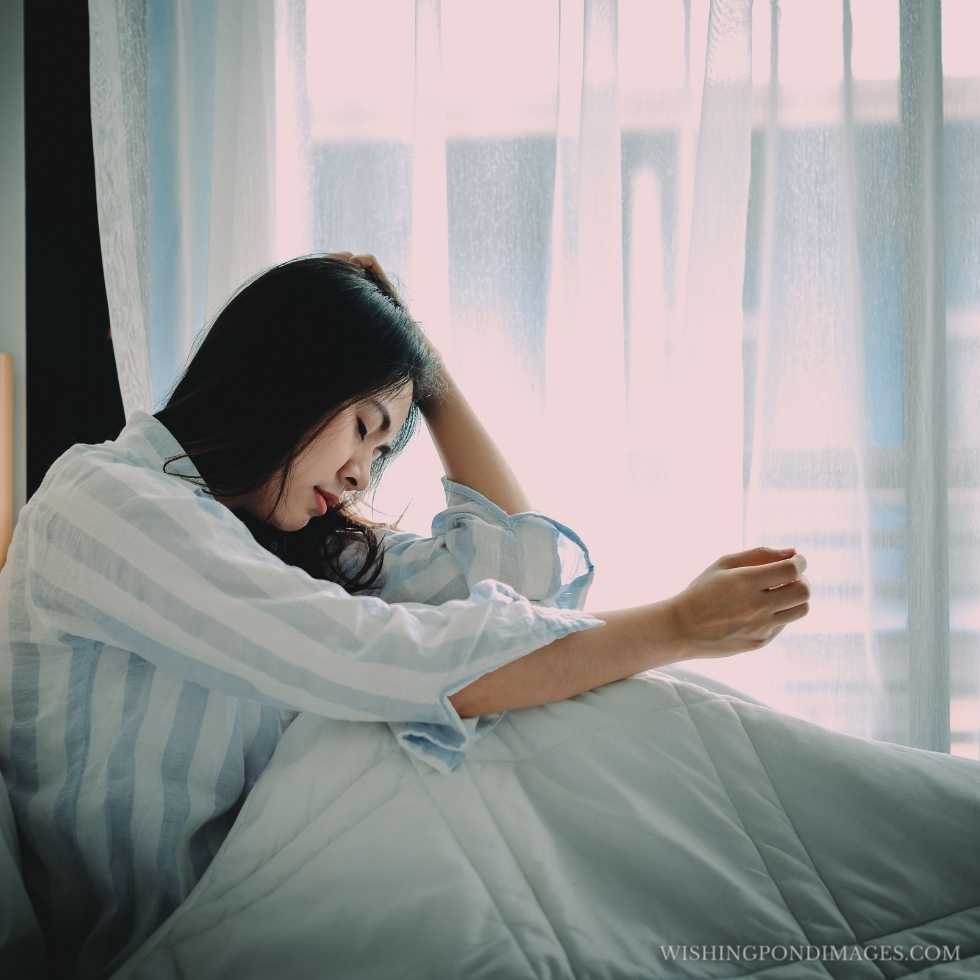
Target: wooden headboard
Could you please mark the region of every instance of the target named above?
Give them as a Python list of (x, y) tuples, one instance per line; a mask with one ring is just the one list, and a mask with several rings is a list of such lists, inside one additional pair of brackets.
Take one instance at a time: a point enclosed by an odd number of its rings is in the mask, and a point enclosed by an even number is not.
[(14, 471), (15, 467), (14, 406), (14, 364), (12, 354), (4, 352), (0, 354), (0, 569), (4, 565), (13, 532), (14, 520)]

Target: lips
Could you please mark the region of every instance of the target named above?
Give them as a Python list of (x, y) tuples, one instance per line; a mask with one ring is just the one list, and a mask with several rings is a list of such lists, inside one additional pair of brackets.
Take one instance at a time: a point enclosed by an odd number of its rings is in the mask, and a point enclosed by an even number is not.
[(323, 490), (319, 486), (315, 486), (315, 490), (320, 497), (322, 497), (326, 504), (326, 508), (334, 507), (339, 504), (339, 498), (333, 494)]

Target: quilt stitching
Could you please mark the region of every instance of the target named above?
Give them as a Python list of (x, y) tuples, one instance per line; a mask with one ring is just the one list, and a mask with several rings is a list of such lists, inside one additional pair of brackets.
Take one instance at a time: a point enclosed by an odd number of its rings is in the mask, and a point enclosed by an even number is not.
[[(778, 792), (766, 766), (736, 708), (733, 706), (731, 710), (735, 716), (767, 779), (774, 795), (791, 828), (818, 878), (826, 891), (851, 934), (855, 943), (862, 943), (863, 940), (858, 939), (855, 929), (843, 912), (838, 901), (823, 876), (818, 869), (791, 817), (783, 804)], [(886, 975), (876, 961), (871, 961), (884, 980)]]
[[(288, 874), (270, 883), (269, 887), (259, 894), (254, 894), (244, 903), (224, 912), (218, 920), (195, 931), (179, 930), (185, 919), (176, 924), (169, 934), (176, 940), (173, 944), (174, 948), (215, 930), (230, 919), (247, 911), (261, 901), (266, 900), (290, 882), (292, 874)], [(221, 902), (229, 903), (233, 894), (247, 884), (249, 888), (253, 887), (253, 872), (238, 881), (215, 898), (195, 907), (198, 910), (219, 907)], [(317, 855), (344, 838), (348, 834), (358, 829), (359, 824), (355, 823), (323, 843), (316, 851)], [(311, 829), (312, 824), (307, 824), (277, 851), (277, 856)], [(396, 798), (402, 781), (400, 780), (394, 794), (383, 801), (382, 806), (386, 805)], [(327, 812), (328, 806), (321, 814)]]
[[(751, 840), (768, 875), (778, 891), (786, 909), (793, 917), (808, 945), (813, 945), (812, 941), (807, 931), (803, 926), (795, 910), (790, 905), (779, 882), (769, 869), (769, 865), (762, 853), (753, 835), (749, 833), (742, 813), (733, 799), (725, 782), (722, 778), (715, 762), (714, 758), (692, 713), (688, 709), (687, 713), (693, 727), (696, 732), (707, 757), (711, 764), (719, 783), (723, 790), (747, 837)], [(814, 961), (819, 963), (828, 977), (834, 977), (823, 961)], [(687, 709), (687, 703), (678, 689), (678, 697)], [(772, 785), (768, 773), (763, 767), (764, 772)], [(758, 758), (754, 745), (753, 750)]]
[[(783, 971), (782, 975), (785, 976), (787, 962), (780, 962), (769, 966), (754, 970), (751, 974), (741, 974), (724, 977), (714, 978), (714, 980), (753, 980), (775, 971)], [(818, 963), (822, 966), (821, 961), (812, 961)]]
[[(246, 912), (258, 903), (271, 897), (278, 891), (289, 884), (293, 873), (282, 876), (273, 882), (266, 890), (258, 894), (254, 894), (243, 904), (224, 912), (219, 919), (195, 931), (179, 931), (184, 919), (169, 934), (176, 939), (174, 947), (191, 941), (216, 929), (231, 919)], [(225, 892), (217, 898), (201, 906), (196, 906), (196, 910), (213, 908), (221, 902), (228, 902), (235, 889), (247, 883), (248, 887), (253, 887), (251, 874), (236, 884), (235, 888)], [(327, 840), (316, 852), (317, 856), (327, 848), (341, 840), (348, 834), (358, 829), (357, 823)], [(384, 804), (390, 803), (396, 797), (392, 796), (385, 800)], [(289, 841), (294, 842), (302, 834), (298, 834)], [(309, 858), (303, 863), (308, 864)], [(301, 833), (308, 831), (308, 827)]]
[[(514, 755), (509, 750), (506, 758), (499, 759), (476, 754), (481, 750), (474, 748), (472, 756), (465, 760), (478, 762), (482, 765), (500, 764), (513, 767), (561, 748), (569, 742), (583, 737), (583, 733), (577, 731), (542, 749), (533, 749), (529, 755)], [(585, 733), (585, 737), (593, 737), (598, 734), (608, 731), (622, 732), (635, 736), (635, 730), (622, 724), (622, 720), (614, 717), (601, 727), (596, 726)], [(671, 711), (686, 710), (687, 706), (683, 704), (660, 705), (650, 711), (648, 716)], [(499, 727), (510, 724), (507, 712), (499, 725), (482, 737), (479, 744), (484, 744), (484, 740)], [(604, 714), (603, 709), (592, 709), (595, 713), (588, 721), (593, 722)], [(568, 700), (577, 702), (591, 709), (588, 701), (581, 701), (582, 694)], [(713, 696), (692, 703), (695, 705), (716, 700)], [(549, 706), (545, 705), (534, 710), (543, 710)], [(586, 695), (595, 693), (590, 690)]]
[[(427, 781), (418, 769), (423, 763), (410, 756), (410, 761), (415, 768), (420, 781), (442, 823), (444, 824), (460, 852), (473, 871), (476, 878), (489, 898), (497, 912), (500, 920), (512, 937), (514, 944), (520, 952), (528, 966), (532, 977), (537, 976), (526, 950), (519, 940), (510, 923), (506, 918), (494, 895), (487, 886), (452, 826), (445, 816), (430, 790)], [(466, 764), (465, 760), (460, 769), (465, 771)]]
[[(959, 965), (965, 963), (975, 960), (980, 960), (980, 954), (974, 954), (963, 960), (927, 963), (916, 969), (908, 971), (901, 975), (902, 978), (919, 975), (927, 977), (932, 970), (953, 964)], [(980, 967), (980, 962), (977, 963), (978, 967)]]
[[(192, 924), (186, 931), (180, 931), (188, 915), (199, 910), (217, 907), (251, 881), (256, 869), (224, 887), (218, 894), (209, 898), (201, 906), (200, 897), (211, 884), (210, 872), (238, 824), (244, 825), (241, 812), (233, 827), (203, 876), (184, 901), (160, 927), (160, 934), (149, 937), (146, 944), (147, 950), (163, 947), (174, 950), (178, 944), (191, 941), (217, 928), (233, 916), (246, 911), (257, 902), (267, 897), (287, 882), (288, 878), (276, 882), (269, 890), (251, 898), (245, 903), (222, 915), (220, 919), (200, 929), (192, 931)], [(389, 755), (394, 754), (393, 750), (385, 750), (383, 755), (357, 776), (325, 807), (317, 812), (317, 820), (339, 803), (369, 774)], [(309, 831), (311, 824), (306, 824), (282, 843), (278, 850), (277, 855), (283, 852)], [(356, 824), (328, 840), (324, 846), (330, 846), (356, 828)], [(251, 792), (242, 809), (242, 813), (251, 798)], [(389, 802), (395, 797), (390, 797), (385, 802)]]
[[(211, 879), (218, 873), (211, 870), (226, 851), (237, 845), (237, 838), (246, 832), (242, 829), (249, 821), (243, 819), (246, 814), (251, 819), (251, 811), (258, 805), (251, 800), (259, 798), (254, 788), (272, 767), (275, 751), (246, 797), (239, 813), (204, 873), (181, 905), (197, 905), (198, 895), (211, 886)], [(389, 755), (393, 755), (402, 749), (387, 746), (381, 750), (381, 754), (365, 769), (356, 775), (328, 804), (317, 811), (317, 820), (344, 800), (353, 789), (359, 788), (365, 778), (374, 772)], [(211, 901), (212, 903), (220, 901), (237, 888), (255, 872), (253, 868), (246, 876), (226, 885)], [(309, 828), (308, 824), (303, 826), (279, 845), (279, 853), (297, 841)], [(306, 760), (305, 755), (301, 762), (305, 764)]]
[(567, 951), (561, 942), (554, 925), (545, 910), (538, 896), (511, 847), (494, 816), (490, 807), (487, 803), (486, 798), (480, 789), (478, 780), (467, 772), (472, 784), (483, 803), (484, 807), (500, 838), (511, 855), (515, 865), (519, 870), (528, 889), (533, 897), (544, 920), (548, 925), (558, 947), (562, 951), (570, 976), (576, 977), (569, 960)]
[[(903, 932), (921, 928), (925, 926), (940, 922), (946, 919), (950, 919), (976, 909), (980, 909), (980, 904), (974, 904), (954, 911), (909, 925), (903, 926)], [(883, 939), (888, 939), (889, 937), (899, 935), (899, 933), (893, 931), (876, 936), (858, 940), (860, 943), (876, 943)]]

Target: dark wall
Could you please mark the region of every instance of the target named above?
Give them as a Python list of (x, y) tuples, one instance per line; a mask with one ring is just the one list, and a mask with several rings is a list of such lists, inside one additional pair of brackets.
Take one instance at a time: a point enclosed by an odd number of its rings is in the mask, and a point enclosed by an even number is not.
[(26, 365), (27, 499), (34, 493), (51, 463), (76, 442), (96, 443), (117, 437), (125, 421), (113, 354), (99, 240), (89, 98), (88, 6), (86, 0), (24, 0), (26, 265)]

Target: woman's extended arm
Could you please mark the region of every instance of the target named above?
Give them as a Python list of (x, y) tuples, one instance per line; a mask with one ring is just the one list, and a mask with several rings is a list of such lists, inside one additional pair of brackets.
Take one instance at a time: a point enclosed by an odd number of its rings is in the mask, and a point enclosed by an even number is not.
[(536, 706), (566, 699), (596, 688), (690, 656), (677, 628), (672, 599), (645, 605), (591, 614), (605, 622), (604, 626), (562, 637), (481, 677), (449, 698), (462, 718)]
[(788, 624), (808, 614), (810, 586), (803, 572), (808, 564), (801, 554), (785, 557), (785, 553), (762, 547), (720, 557), (678, 595), (652, 604), (592, 614), (606, 625), (566, 636), (484, 675), (449, 698), (462, 718), (559, 701), (598, 687), (678, 660), (723, 657), (760, 648), (771, 642)]

